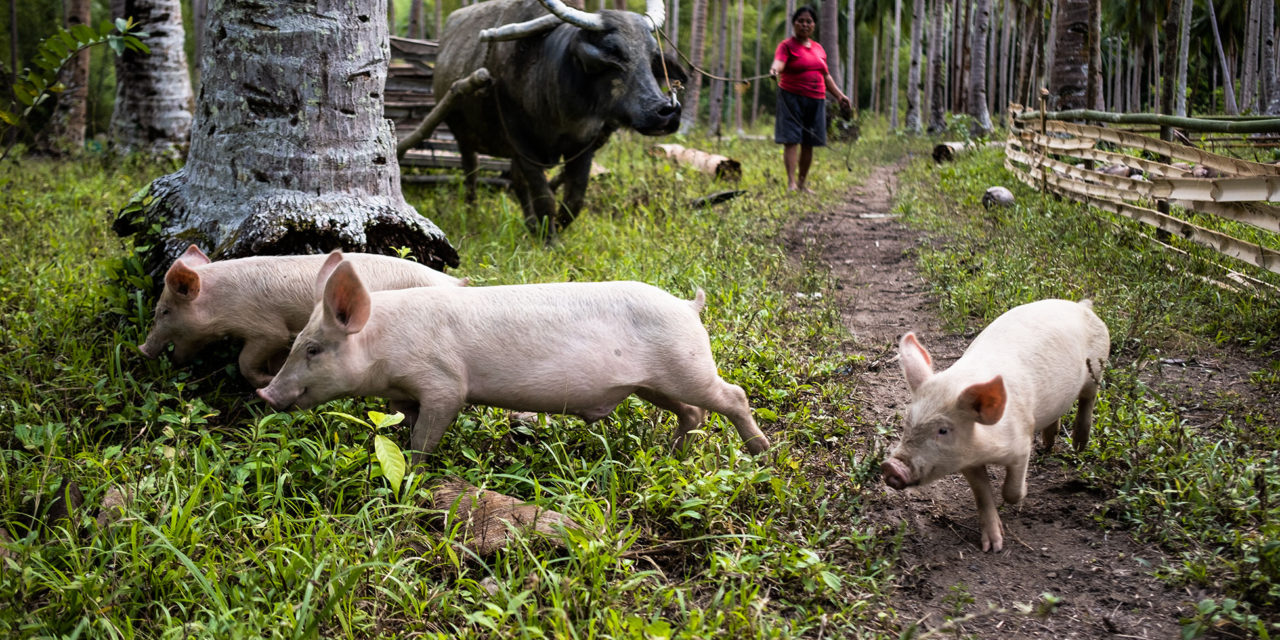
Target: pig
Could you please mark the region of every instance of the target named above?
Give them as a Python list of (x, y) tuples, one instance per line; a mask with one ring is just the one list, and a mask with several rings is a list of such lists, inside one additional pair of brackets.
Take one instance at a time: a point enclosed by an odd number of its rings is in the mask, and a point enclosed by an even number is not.
[(1025, 481), (1034, 435), (1042, 432), (1045, 451), (1051, 450), (1059, 429), (1059, 420), (1077, 399), (1079, 403), (1071, 437), (1077, 451), (1086, 445), (1092, 424), (1092, 413), (1110, 347), (1109, 328), (1092, 312), (1092, 302), (1049, 299), (1018, 306), (1001, 315), (976, 337), (960, 359), (944, 372), (934, 374), (931, 357), (912, 332), (899, 341), (900, 364), (912, 397), (901, 441), (881, 466), (885, 483), (896, 490), (925, 485), (959, 470), (969, 483), (977, 503), (983, 551), (999, 552), (1003, 547), (1002, 528), (985, 465), (1002, 465), (1007, 470), (1002, 492), (1005, 503), (1016, 504), (1026, 495)]
[(213, 262), (193, 243), (166, 272), (164, 288), (155, 308), (153, 327), (139, 349), (147, 358), (156, 358), (170, 342), (174, 345), (173, 360), (184, 363), (208, 343), (229, 336), (245, 340), (238, 359), (241, 372), (256, 388), (267, 385), (288, 352), (292, 337), (305, 326), (315, 305), (315, 274), (325, 264), (346, 260), (361, 266), (372, 289), (393, 289), (424, 286), (458, 287), (467, 282), (420, 264), (395, 257), (359, 253), (319, 255), (250, 257)]
[(438, 287), (369, 293), (353, 262), (343, 261), (318, 275), (324, 289), (305, 328), (300, 332), (279, 374), (257, 394), (275, 409), (308, 408), (341, 396), (380, 396), (410, 408), (406, 417), (413, 425), (410, 442), (415, 464), (438, 445), (446, 429), (466, 404), (481, 404), (521, 411), (574, 414), (592, 422), (607, 415), (631, 393), (678, 416), (673, 448), (682, 449), (687, 434), (701, 424), (708, 409), (728, 417), (753, 455), (766, 451), (770, 442), (755, 423), (744, 390), (719, 378), (707, 334), (698, 316), (706, 297), (700, 288), (692, 301), (681, 300), (654, 286), (637, 282), (580, 282), (460, 288)]

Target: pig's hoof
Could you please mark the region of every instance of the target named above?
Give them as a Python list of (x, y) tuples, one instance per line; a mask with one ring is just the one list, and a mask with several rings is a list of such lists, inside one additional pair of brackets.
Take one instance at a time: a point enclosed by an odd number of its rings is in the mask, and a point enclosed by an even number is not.
[(982, 537), (982, 548), (984, 552), (991, 552), (998, 553), (1002, 551), (1003, 547), (1003, 540), (1002, 535), (998, 530), (992, 533), (983, 532)]
[(538, 414), (535, 412), (512, 411), (509, 415), (509, 419), (512, 424), (526, 426), (535, 426), (538, 422)]

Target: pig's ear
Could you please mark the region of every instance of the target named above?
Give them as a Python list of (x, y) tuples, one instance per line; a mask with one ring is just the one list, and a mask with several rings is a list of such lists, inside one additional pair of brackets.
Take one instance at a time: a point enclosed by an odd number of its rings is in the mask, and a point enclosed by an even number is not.
[(195, 270), (188, 266), (184, 260), (178, 260), (169, 269), (165, 277), (165, 287), (181, 300), (190, 302), (195, 299), (199, 294), (201, 283), (199, 274)]
[(325, 317), (349, 334), (358, 333), (369, 319), (371, 308), (370, 297), (350, 262), (340, 262), (326, 282), (323, 300)]
[(964, 411), (974, 413), (979, 423), (989, 425), (994, 424), (1000, 420), (1004, 412), (1007, 398), (1006, 391), (1002, 376), (998, 375), (989, 381), (972, 385), (965, 389), (960, 395), (957, 401), (958, 408)]
[(327, 281), (338, 265), (344, 259), (341, 250), (334, 250), (327, 256), (318, 273), (315, 286), (315, 299), (320, 300), (324, 293)]
[(918, 387), (933, 375), (933, 364), (929, 354), (916, 338), (914, 333), (907, 333), (901, 340), (899, 346), (899, 360), (909, 389), (914, 393)]
[(178, 259), (193, 267), (200, 266), (211, 262), (210, 258), (203, 252), (195, 244), (191, 244), (186, 250)]

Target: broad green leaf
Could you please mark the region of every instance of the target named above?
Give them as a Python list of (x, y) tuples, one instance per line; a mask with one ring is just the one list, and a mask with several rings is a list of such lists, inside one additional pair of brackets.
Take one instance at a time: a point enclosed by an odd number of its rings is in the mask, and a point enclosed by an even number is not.
[[(65, 30), (61, 30), (56, 35), (69, 50), (75, 50), (80, 46), (80, 42), (69, 32)], [(75, 25), (88, 31), (92, 36), (92, 31), (87, 29), (84, 25)]]
[(125, 36), (124, 41), (126, 47), (144, 54), (149, 54), (150, 50), (148, 46), (140, 40), (132, 36)]
[(88, 25), (80, 24), (70, 27), (70, 34), (78, 44), (86, 44), (98, 40), (99, 36)]
[(123, 56), (124, 52), (124, 44), (122, 38), (118, 37), (109, 37), (107, 41), (109, 47), (115, 52), (117, 56)]
[(0, 120), (2, 120), (6, 123), (12, 126), (17, 125), (18, 120), (16, 115), (6, 110), (0, 109)]
[(404, 477), (407, 466), (404, 455), (398, 446), (392, 440), (377, 434), (374, 439), (375, 454), (379, 462), (384, 476), (391, 484), (393, 491), (398, 495), (400, 484)]
[(117, 17), (114, 22), (116, 29), (122, 33), (129, 31), (130, 22), (122, 17)]

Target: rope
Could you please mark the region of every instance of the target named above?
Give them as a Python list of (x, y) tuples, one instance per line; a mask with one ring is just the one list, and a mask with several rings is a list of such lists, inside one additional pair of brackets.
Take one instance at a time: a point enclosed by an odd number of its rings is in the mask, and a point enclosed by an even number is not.
[(683, 62), (698, 73), (704, 76), (721, 81), (740, 83), (749, 85), (753, 81), (769, 77), (769, 74), (761, 74), (738, 80), (713, 74), (693, 64), (690, 60), (667, 35), (664, 31), (660, 31), (662, 37), (659, 41), (660, 44), (662, 38), (667, 40)]

